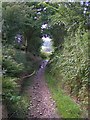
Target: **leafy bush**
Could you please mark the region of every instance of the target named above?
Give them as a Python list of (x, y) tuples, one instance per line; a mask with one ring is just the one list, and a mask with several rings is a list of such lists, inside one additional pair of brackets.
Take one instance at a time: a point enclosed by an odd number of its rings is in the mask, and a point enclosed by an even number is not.
[[(51, 72), (53, 76), (55, 76), (56, 79), (60, 81), (61, 86), (68, 91), (69, 91), (69, 94), (76, 97), (80, 102), (82, 106), (87, 108), (88, 102), (88, 70), (88, 32), (87, 32), (84, 30), (80, 31), (82, 30), (77, 29), (79, 30), (74, 34), (76, 35), (72, 37), (70, 36), (66, 37), (66, 39), (63, 45), (63, 50), (56, 53), (55, 53), (50, 68), (51, 66)], [(82, 35), (81, 33), (82, 32)]]
[(4, 103), (5, 101), (5, 105), (6, 104), (8, 109), (9, 115), (13, 114), (12, 118), (13, 117), (25, 117), (26, 111), (28, 106), (28, 102), (26, 98), (27, 97), (23, 97), (19, 95), (19, 88), (18, 90), (19, 86), (16, 82), (17, 77), (16, 79), (14, 78), (9, 77), (5, 77), (2, 79), (3, 91), (3, 97), (2, 98)]
[(10, 55), (7, 59), (5, 55), (3, 58), (3, 59), (3, 66), (6, 71), (6, 74), (12, 76), (16, 76), (22, 72), (24, 68), (23, 64), (21, 64), (23, 63), (19, 64), (13, 59), (12, 58)]
[(2, 61), (3, 73), (7, 75), (7, 76), (18, 77), (20, 74), (26, 72), (24, 73), (28, 72), (26, 73), (30, 72), (29, 73), (31, 72), (31, 74), (34, 69), (35, 69), (35, 65), (33, 61), (29, 59), (30, 60), (27, 59), (28, 55), (24, 52), (19, 50), (17, 50), (14, 48), (10, 46), (9, 47), (5, 48), (7, 47), (3, 48), (3, 60)]
[[(3, 64), (2, 62), (3, 72), (3, 76), (2, 83), (3, 93), (2, 91), (3, 97), (2, 96), (3, 100), (3, 103), (5, 103), (7, 107), (9, 115), (9, 117), (14, 118), (14, 117), (18, 117), (20, 118), (25, 117), (26, 112), (27, 110), (28, 104), (28, 100), (26, 96), (24, 96), (22, 97), (19, 92), (20, 92), (20, 85), (18, 85), (18, 81), (19, 81), (18, 77), (19, 77), (21, 73), (26, 72), (25, 69), (26, 64), (25, 66), (25, 64), (26, 60), (25, 55), (24, 56), (23, 55), (24, 54), (26, 53), (19, 54), (17, 57), (17, 59), (15, 59), (15, 58), (17, 54), (15, 53), (20, 53), (15, 51), (18, 51), (14, 48), (10, 46), (9, 47), (5, 47), (5, 49), (3, 46), (3, 62), (2, 60)], [(17, 60), (20, 59), (20, 61)], [(23, 59), (22, 57), (23, 56)], [(30, 68), (29, 69), (30, 71)]]
[[(29, 104), (29, 102), (27, 98), (28, 97), (23, 96), (19, 96), (15, 95), (17, 96), (12, 96), (12, 101), (8, 102), (11, 104), (8, 105), (9, 112), (9, 116), (12, 116), (12, 118), (25, 118), (26, 116), (27, 109)], [(10, 102), (11, 102), (12, 103), (10, 103)]]
[(11, 47), (7, 47), (9, 48), (3, 48), (3, 54), (2, 65), (4, 74), (8, 75), (6, 76), (11, 76), (15, 77), (18, 76), (22, 71), (23, 73), (24, 67), (25, 66), (21, 63), (19, 63), (14, 59), (15, 53), (15, 49)]

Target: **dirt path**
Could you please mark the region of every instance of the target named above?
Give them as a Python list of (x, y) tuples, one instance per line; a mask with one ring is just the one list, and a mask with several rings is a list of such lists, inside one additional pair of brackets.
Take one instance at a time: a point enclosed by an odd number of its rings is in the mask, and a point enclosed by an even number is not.
[(45, 60), (43, 63), (42, 61), (42, 65), (41, 67), (37, 73), (34, 79), (33, 78), (33, 82), (32, 87), (31, 85), (28, 89), (28, 93), (30, 97), (31, 102), (30, 104), (30, 108), (29, 106), (28, 111), (27, 118), (59, 118), (58, 113), (57, 115), (57, 111), (55, 105), (55, 100), (54, 102), (52, 98), (49, 90), (46, 83), (45, 82), (44, 71), (45, 73), (45, 67), (47, 63)]

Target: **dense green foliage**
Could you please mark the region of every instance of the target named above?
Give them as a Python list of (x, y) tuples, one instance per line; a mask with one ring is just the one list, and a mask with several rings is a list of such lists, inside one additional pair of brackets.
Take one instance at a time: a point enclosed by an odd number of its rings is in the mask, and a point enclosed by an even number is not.
[[(84, 14), (84, 9), (88, 7), (86, 6), (80, 5), (80, 3), (63, 3), (60, 7), (60, 12), (61, 10), (63, 14), (55, 13), (57, 14), (52, 17), (52, 22), (57, 23), (57, 21), (61, 21), (59, 22), (64, 23), (66, 30), (67, 34), (65, 35), (64, 36), (64, 42), (63, 42), (56, 47), (58, 47), (60, 45), (62, 46), (61, 50), (60, 47), (52, 56), (50, 61), (51, 63), (49, 66), (49, 73), (58, 81), (61, 88), (65, 90), (69, 94), (76, 100), (77, 100), (83, 109), (88, 109), (88, 73), (89, 75), (88, 68), (88, 61), (89, 63), (88, 54), (88, 39), (89, 35), (88, 30), (86, 26), (87, 25), (87, 21), (86, 21), (88, 17), (87, 11), (86, 10)], [(60, 28), (58, 31), (61, 30)], [(56, 39), (55, 39), (56, 41), (58, 40)]]
[[(37, 9), (34, 3), (3, 3), (3, 13), (2, 15), (4, 20), (3, 21), (4, 25), (3, 23), (3, 44), (15, 44), (13, 45), (22, 49), (26, 50), (26, 52), (29, 51), (35, 54), (38, 54), (39, 56), (40, 48), (42, 43), (41, 36), (41, 26), (42, 22), (40, 16), (39, 18), (39, 14), (37, 17), (38, 7)], [(17, 34), (22, 35), (22, 37), (21, 44), (17, 43), (18, 41), (16, 40), (15, 42), (15, 36), (19, 35)], [(34, 48), (33, 46), (34, 43)]]
[(17, 117), (21, 118), (25, 117), (28, 105), (28, 103), (29, 103), (27, 98), (24, 96), (19, 95), (19, 88), (18, 90), (19, 85), (17, 83), (17, 78), (15, 79), (16, 78), (7, 77), (3, 77), (2, 82), (3, 80), (2, 84), (3, 82), (3, 101), (7, 106), (9, 117), (14, 117), (12, 118), (16, 117), (17, 119)]
[[(64, 42), (63, 47), (64, 45), (64, 47), (62, 51), (63, 52), (59, 52), (55, 53), (55, 57), (52, 63), (51, 64), (51, 71), (52, 75), (56, 78), (57, 81), (60, 81), (60, 87), (66, 90), (70, 95), (75, 97), (75, 100), (76, 98), (84, 109), (84, 107), (88, 108), (88, 73), (89, 75), (88, 70), (88, 33), (83, 33), (85, 34), (81, 37), (80, 38), (80, 34), (76, 35), (77, 36), (73, 38), (73, 40), (70, 38)], [(53, 68), (54, 65), (54, 70)], [(72, 42), (74, 41), (74, 43)]]
[(22, 77), (26, 75), (30, 74), (38, 68), (38, 63), (31, 58), (30, 57), (29, 53), (27, 54), (23, 51), (18, 50), (16, 49), (12, 46), (7, 46), (9, 47), (4, 46), (3, 49), (3, 57), (2, 61), (3, 73), (2, 83), (3, 91), (3, 95), (2, 100), (3, 98), (3, 103), (5, 104), (7, 108), (9, 113), (9, 117), (15, 117), (24, 118), (26, 114), (29, 102), (27, 96), (28, 95), (22, 95), (20, 94), (22, 86), (21, 86), (23, 82), (23, 81)]
[[(25, 117), (26, 112), (27, 110), (28, 104), (28, 100), (26, 96), (21, 96), (20, 93), (21, 86), (20, 82), (20, 78), (19, 78), (21, 74), (23, 74), (29, 71), (29, 73), (33, 71), (33, 70), (31, 67), (30, 69), (32, 62), (31, 63), (26, 60), (26, 54), (21, 51), (19, 54), (19, 51), (15, 50), (15, 48), (9, 46), (8, 48), (3, 48), (3, 64), (2, 62), (3, 72), (2, 84), (3, 90), (3, 95), (2, 100), (3, 98), (3, 103), (6, 104), (9, 114), (10, 118), (11, 116), (14, 117), (18, 117), (22, 118)], [(28, 70), (25, 63), (27, 62), (29, 66), (29, 68)], [(23, 55), (23, 59), (22, 61), (22, 57)], [(17, 58), (18, 53), (19, 55)], [(20, 61), (18, 60), (19, 58), (20, 60)]]

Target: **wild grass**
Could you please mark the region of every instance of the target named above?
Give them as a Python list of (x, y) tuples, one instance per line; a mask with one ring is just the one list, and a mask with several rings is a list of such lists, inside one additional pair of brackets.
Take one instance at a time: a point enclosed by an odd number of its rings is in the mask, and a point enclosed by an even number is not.
[(62, 89), (58, 86), (57, 80), (52, 77), (51, 75), (46, 72), (46, 73), (45, 77), (46, 75), (46, 80), (48, 84), (48, 88), (49, 87), (52, 94), (52, 96), (56, 103), (56, 106), (58, 110), (58, 112), (62, 118), (81, 118), (82, 111), (79, 106), (79, 105), (74, 102), (70, 97), (71, 96), (66, 95)]

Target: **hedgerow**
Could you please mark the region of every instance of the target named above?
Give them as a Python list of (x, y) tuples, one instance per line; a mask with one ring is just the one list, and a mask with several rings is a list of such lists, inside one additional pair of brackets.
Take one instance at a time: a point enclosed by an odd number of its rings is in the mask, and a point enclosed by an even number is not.
[(84, 107), (88, 108), (88, 73), (89, 75), (88, 66), (89, 59), (88, 56), (88, 35), (89, 37), (88, 31), (83, 30), (82, 33), (83, 33), (82, 35), (80, 30), (78, 30), (73, 37), (69, 36), (65, 38), (65, 42), (63, 44), (63, 50), (59, 51), (56, 53), (55, 53), (52, 61), (53, 61), (50, 66), (51, 74), (55, 77), (57, 81), (60, 81), (60, 87), (61, 87), (67, 91), (70, 95), (75, 97), (79, 102), (84, 109)]

